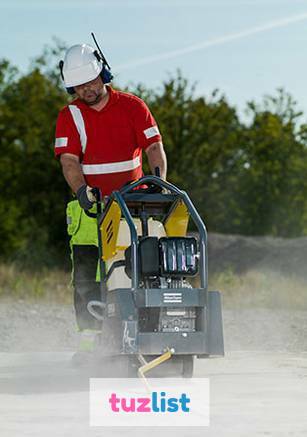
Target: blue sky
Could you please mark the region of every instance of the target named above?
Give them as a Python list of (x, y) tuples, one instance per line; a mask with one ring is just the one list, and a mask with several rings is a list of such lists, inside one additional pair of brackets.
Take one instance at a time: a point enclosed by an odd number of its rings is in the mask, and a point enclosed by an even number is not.
[(179, 67), (190, 82), (197, 82), (197, 93), (206, 95), (216, 88), (222, 89), (231, 103), (242, 109), (247, 100), (254, 98), (259, 100), (264, 93), (273, 93), (277, 87), (283, 87), (293, 95), (307, 116), (307, 0), (122, 0), (105, 1), (89, 0), (0, 0), (0, 57), (5, 57), (24, 71), (28, 68), (30, 59), (41, 53), (43, 46), (52, 42), (52, 36), (56, 36), (70, 45), (84, 42), (91, 43), (90, 31), (94, 31), (101, 42), (106, 56), (120, 85), (142, 82), (147, 86), (156, 87)]

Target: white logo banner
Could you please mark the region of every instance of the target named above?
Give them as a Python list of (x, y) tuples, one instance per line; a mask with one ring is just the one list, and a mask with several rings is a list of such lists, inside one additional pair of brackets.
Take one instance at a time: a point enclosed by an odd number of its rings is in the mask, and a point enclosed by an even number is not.
[(202, 378), (183, 379), (179, 378), (155, 378), (147, 379), (148, 385), (141, 378), (90, 378), (90, 426), (160, 426), (197, 426), (209, 426), (209, 378)]

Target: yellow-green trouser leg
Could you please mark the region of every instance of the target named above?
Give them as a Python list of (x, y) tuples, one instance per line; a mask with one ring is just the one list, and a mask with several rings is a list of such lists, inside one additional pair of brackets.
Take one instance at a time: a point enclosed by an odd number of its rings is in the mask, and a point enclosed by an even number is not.
[[(98, 282), (96, 282), (96, 277), (98, 261), (98, 249), (97, 222), (95, 218), (88, 217), (79, 205), (78, 201), (75, 200), (68, 203), (67, 208), (67, 217), (68, 233), (70, 236), (70, 243), (72, 264), (73, 268), (72, 273), (72, 277), (74, 289), (74, 304), (78, 328), (82, 331), (80, 348), (86, 350), (90, 349), (91, 337), (88, 330), (96, 330), (100, 327), (96, 319), (87, 311), (87, 303), (91, 300), (100, 300), (100, 287)], [(84, 341), (82, 346), (83, 336)]]

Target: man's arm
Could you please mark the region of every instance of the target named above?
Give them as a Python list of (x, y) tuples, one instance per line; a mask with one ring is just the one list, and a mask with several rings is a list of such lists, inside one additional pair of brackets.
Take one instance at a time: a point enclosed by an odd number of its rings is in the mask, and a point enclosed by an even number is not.
[(68, 184), (71, 188), (74, 193), (77, 193), (78, 189), (86, 183), (83, 175), (78, 156), (69, 153), (65, 153), (61, 155), (60, 160), (62, 167), (63, 174)]
[(64, 176), (67, 182), (73, 191), (76, 195), (80, 205), (83, 209), (87, 210), (91, 208), (96, 199), (89, 186), (86, 183), (83, 175), (78, 156), (71, 154), (66, 153), (62, 154), (60, 159)]
[(145, 150), (147, 155), (149, 164), (152, 174), (155, 174), (155, 168), (158, 167), (160, 168), (160, 177), (165, 180), (166, 180), (167, 168), (167, 160), (165, 152), (163, 146), (162, 142), (156, 142), (152, 144)]

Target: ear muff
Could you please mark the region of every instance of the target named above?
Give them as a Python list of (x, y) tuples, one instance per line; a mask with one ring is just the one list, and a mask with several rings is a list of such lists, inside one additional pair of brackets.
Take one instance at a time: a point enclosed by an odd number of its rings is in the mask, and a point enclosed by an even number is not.
[(113, 77), (113, 76), (110, 69), (109, 69), (107, 64), (106, 63), (102, 58), (96, 49), (93, 53), (99, 62), (101, 62), (103, 65), (102, 72), (101, 70), (100, 76), (104, 84), (110, 83), (112, 81)]
[(113, 76), (111, 72), (105, 64), (103, 66), (102, 73), (101, 71), (100, 75), (104, 84), (107, 84), (111, 82), (113, 78)]
[(75, 91), (73, 87), (68, 87), (67, 89), (66, 87), (66, 92), (67, 90), (68, 94), (72, 95), (75, 94)]

